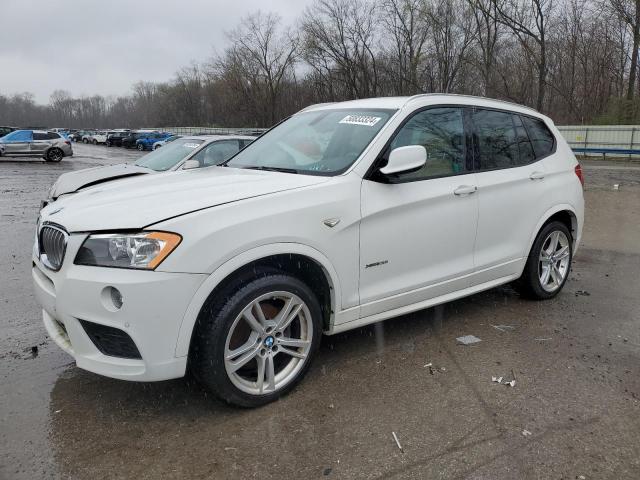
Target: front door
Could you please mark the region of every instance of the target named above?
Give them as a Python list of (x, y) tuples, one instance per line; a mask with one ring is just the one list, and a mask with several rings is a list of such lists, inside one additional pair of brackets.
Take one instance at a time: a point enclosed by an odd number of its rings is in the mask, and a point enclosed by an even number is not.
[(30, 153), (30, 145), (32, 141), (32, 132), (27, 130), (19, 130), (7, 135), (4, 140), (5, 150), (5, 155), (22, 155)]
[(474, 267), (473, 255), (478, 215), (476, 176), (467, 160), (467, 146), (469, 142), (465, 133), (464, 109), (456, 107), (433, 107), (414, 114), (397, 133), (384, 153), (386, 157), (393, 148), (409, 145), (423, 145), (427, 151), (427, 162), (419, 171), (382, 177), (374, 173), (371, 178), (363, 180), (361, 194), (360, 265), (360, 286), (361, 318), (423, 301), (468, 287)]

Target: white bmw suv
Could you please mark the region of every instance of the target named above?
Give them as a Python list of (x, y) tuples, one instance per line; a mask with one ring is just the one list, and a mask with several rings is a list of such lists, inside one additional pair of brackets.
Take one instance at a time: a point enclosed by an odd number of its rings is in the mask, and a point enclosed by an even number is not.
[(220, 166), (121, 180), (63, 198), (41, 210), (33, 254), (33, 281), (48, 333), (83, 369), (124, 380), (151, 381), (182, 377), (188, 369), (221, 399), (239, 406), (257, 406), (273, 400), (294, 387), (308, 369), (324, 334), (333, 334), (411, 312), (514, 281), (524, 296), (543, 300), (556, 296), (566, 282), (583, 226), (582, 171), (572, 152), (549, 118), (525, 107), (495, 100), (453, 95), (422, 95), (408, 98), (378, 98), (312, 106), (290, 117)]

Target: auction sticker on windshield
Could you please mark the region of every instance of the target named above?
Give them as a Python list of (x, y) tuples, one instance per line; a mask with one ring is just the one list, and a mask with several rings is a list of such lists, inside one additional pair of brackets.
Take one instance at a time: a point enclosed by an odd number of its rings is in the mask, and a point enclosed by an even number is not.
[(196, 143), (185, 143), (183, 146), (186, 148), (196, 148), (200, 146), (200, 144)]
[(370, 116), (360, 115), (348, 115), (339, 122), (339, 123), (343, 124), (347, 124), (369, 126), (374, 126), (377, 122), (381, 120), (381, 117)]

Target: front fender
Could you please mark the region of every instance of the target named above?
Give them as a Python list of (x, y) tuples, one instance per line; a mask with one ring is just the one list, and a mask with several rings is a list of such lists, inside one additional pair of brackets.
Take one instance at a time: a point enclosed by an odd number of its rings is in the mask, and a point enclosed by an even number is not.
[(175, 355), (179, 358), (188, 354), (192, 334), (199, 312), (210, 294), (216, 286), (231, 274), (240, 268), (257, 260), (274, 255), (283, 254), (297, 254), (306, 256), (317, 262), (324, 270), (332, 290), (332, 312), (338, 311), (337, 300), (341, 298), (341, 289), (337, 273), (333, 266), (326, 256), (316, 249), (307, 245), (296, 243), (275, 243), (252, 248), (230, 259), (217, 268), (201, 285), (194, 295), (183, 317), (179, 331)]

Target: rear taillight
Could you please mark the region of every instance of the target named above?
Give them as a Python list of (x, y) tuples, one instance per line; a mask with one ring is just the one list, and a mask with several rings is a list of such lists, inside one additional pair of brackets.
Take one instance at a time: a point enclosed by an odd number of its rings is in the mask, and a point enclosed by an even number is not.
[(583, 187), (584, 187), (584, 179), (582, 171), (581, 166), (580, 164), (577, 164), (574, 169), (576, 175), (580, 181)]
[(67, 139), (64, 143), (70, 146), (71, 144), (72, 143), (68, 140)]

